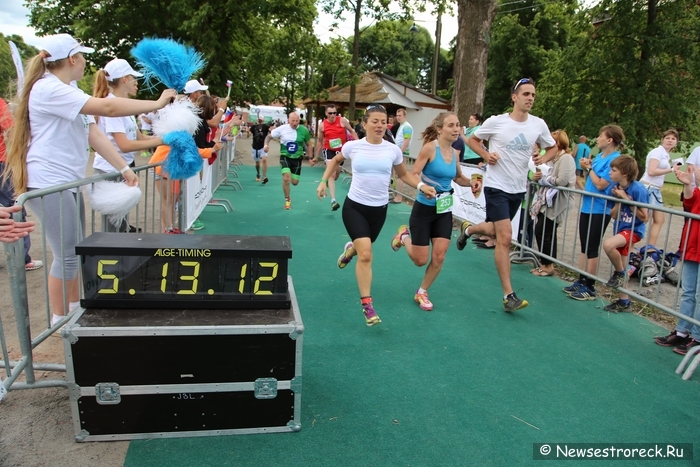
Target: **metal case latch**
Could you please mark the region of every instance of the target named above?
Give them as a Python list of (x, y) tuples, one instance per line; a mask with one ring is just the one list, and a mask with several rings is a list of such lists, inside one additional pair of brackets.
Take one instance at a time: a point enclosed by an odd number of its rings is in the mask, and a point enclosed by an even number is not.
[(274, 378), (260, 378), (255, 380), (254, 395), (256, 399), (274, 399), (277, 395), (277, 380)]
[(118, 383), (98, 383), (95, 387), (96, 402), (101, 405), (115, 405), (121, 403), (120, 389)]

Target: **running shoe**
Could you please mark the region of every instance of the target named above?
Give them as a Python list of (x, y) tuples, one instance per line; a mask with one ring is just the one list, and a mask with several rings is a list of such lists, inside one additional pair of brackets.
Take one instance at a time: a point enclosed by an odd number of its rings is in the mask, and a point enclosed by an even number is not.
[(338, 267), (342, 269), (346, 267), (351, 261), (352, 260), (352, 256), (348, 257), (347, 254), (349, 250), (353, 247), (353, 243), (348, 241), (345, 245), (343, 253), (342, 253), (338, 259), (337, 263)]
[(427, 291), (422, 293), (420, 293), (417, 291), (414, 297), (414, 301), (419, 304), (420, 308), (426, 311), (432, 311), (433, 305), (431, 301), (429, 300)]
[(623, 286), (625, 274), (624, 272), (619, 272), (615, 271), (611, 276), (606, 284), (609, 287), (614, 288), (618, 288)]
[(576, 292), (569, 294), (570, 298), (581, 301), (591, 300), (595, 300), (597, 296), (596, 291), (586, 286), (581, 286), (581, 288)]
[(332, 211), (335, 211), (339, 209), (340, 207), (340, 205), (337, 201), (333, 201), (331, 204)]
[(258, 175), (257, 175), (255, 180), (256, 182), (260, 182), (261, 180), (260, 176)]
[(584, 285), (578, 280), (577, 280), (569, 286), (565, 287), (562, 289), (565, 293), (570, 295), (571, 294), (578, 292)]
[(468, 236), (466, 232), (468, 228), (468, 227), (472, 225), (469, 221), (463, 221), (460, 228), (461, 232), (457, 240), (457, 246), (458, 250), (463, 250), (469, 238), (469, 234)]
[(32, 271), (37, 270), (43, 267), (43, 262), (40, 260), (31, 260), (30, 262), (25, 264), (25, 270), (28, 271)]
[(525, 300), (519, 299), (513, 291), (512, 293), (507, 295), (507, 296), (503, 301), (504, 311), (511, 312), (524, 308), (528, 306), (528, 302)]
[(186, 234), (178, 228), (170, 228), (165, 231), (166, 234)]
[(291, 199), (287, 199), (285, 200), (284, 209), (286, 210), (290, 210), (291, 208)]
[(663, 337), (654, 337), (656, 344), (667, 347), (674, 347), (684, 345), (688, 343), (691, 339), (691, 336), (682, 337), (678, 335), (676, 329), (668, 335)]
[(264, 177), (262, 180), (262, 185), (265, 185), (269, 181), (267, 177)]
[(398, 251), (401, 247), (403, 245), (402, 240), (403, 235), (409, 235), (409, 229), (407, 225), (401, 225), (398, 229), (397, 234), (393, 237), (391, 242), (391, 246), (394, 251)]
[(362, 305), (363, 312), (365, 317), (367, 326), (372, 326), (381, 323), (381, 320), (374, 310), (371, 302), (366, 304)]
[(696, 339), (691, 338), (686, 344), (678, 346), (673, 349), (673, 352), (678, 354), (681, 355), (686, 355), (689, 350), (696, 346), (700, 345), (700, 341), (694, 340)]
[(201, 230), (205, 227), (203, 223), (197, 219), (193, 222), (191, 229), (196, 231)]
[(621, 312), (628, 311), (631, 305), (630, 301), (626, 302), (621, 301), (623, 300), (618, 299), (604, 307), (605, 311), (617, 312)]

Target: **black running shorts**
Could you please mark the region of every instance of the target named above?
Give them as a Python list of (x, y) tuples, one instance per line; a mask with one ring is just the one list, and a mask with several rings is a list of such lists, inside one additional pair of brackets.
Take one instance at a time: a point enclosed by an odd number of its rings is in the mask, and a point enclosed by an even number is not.
[(353, 241), (359, 238), (370, 238), (371, 242), (374, 242), (378, 236), (385, 222), (387, 214), (387, 205), (376, 207), (361, 204), (346, 198), (343, 205), (342, 214), (343, 222), (350, 237)]
[(429, 206), (416, 201), (413, 206), (409, 222), (412, 244), (416, 246), (429, 246), (431, 238), (440, 238), (451, 239), (452, 231), (452, 212), (438, 214), (436, 211), (436, 206)]

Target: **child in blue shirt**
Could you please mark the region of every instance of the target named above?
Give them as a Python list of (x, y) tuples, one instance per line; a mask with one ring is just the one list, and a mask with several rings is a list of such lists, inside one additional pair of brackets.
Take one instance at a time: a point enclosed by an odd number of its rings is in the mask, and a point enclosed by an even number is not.
[[(618, 288), (623, 286), (625, 278), (625, 271), (630, 249), (644, 237), (645, 229), (645, 224), (649, 218), (648, 209), (622, 203), (618, 203), (611, 209), (611, 216), (615, 219), (614, 228), (615, 235), (604, 241), (603, 247), (615, 270), (606, 285), (613, 288)], [(636, 181), (639, 169), (635, 159), (627, 155), (621, 155), (612, 161), (610, 167), (610, 195), (625, 200), (648, 204), (648, 196), (646, 188), (640, 182)], [(630, 306), (630, 300), (628, 295), (620, 292), (618, 300), (611, 303), (603, 309), (616, 312), (627, 310)]]

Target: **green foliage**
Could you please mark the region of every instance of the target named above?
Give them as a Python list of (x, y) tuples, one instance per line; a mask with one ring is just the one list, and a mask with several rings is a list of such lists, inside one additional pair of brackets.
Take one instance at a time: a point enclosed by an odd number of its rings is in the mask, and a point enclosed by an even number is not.
[(510, 97), (510, 89), (513, 83), (523, 77), (533, 78), (538, 84), (542, 74), (563, 49), (568, 45), (576, 5), (575, 1), (550, 2), (552, 0), (527, 0), (517, 3), (514, 9), (512, 0), (501, 0), (502, 5), (492, 25), (491, 42), (489, 53), (488, 72), (486, 97), (484, 105), (484, 115), (502, 114), (512, 103)]
[[(616, 123), (622, 127), (626, 136), (626, 146), (632, 149), (639, 162), (643, 162), (649, 149), (657, 145), (662, 132), (671, 126), (681, 130), (681, 140), (697, 141), (700, 134), (698, 115), (700, 111), (700, 44), (697, 39), (700, 28), (700, 5), (690, 0), (681, 0), (660, 2), (655, 0), (604, 0), (593, 9), (581, 12), (577, 15), (569, 47), (554, 57), (538, 86), (538, 111), (548, 122), (551, 128), (568, 128), (572, 134), (597, 135), (599, 128), (607, 123)], [(605, 19), (596, 27), (592, 26), (597, 19)]]
[(191, 45), (204, 54), (209, 64), (196, 78), (203, 77), (214, 94), (226, 95), (226, 79), (232, 80), (231, 98), (235, 102), (270, 102), (275, 99), (297, 98), (299, 76), (303, 76), (304, 63), (315, 53), (318, 43), (312, 33), (316, 10), (313, 0), (267, 0), (263, 2), (252, 1), (212, 0), (204, 3), (193, 0), (177, 0), (170, 2), (146, 2), (139, 0), (106, 1), (97, 3), (89, 0), (29, 0), (30, 24), (43, 34), (66, 32), (82, 38), (98, 51), (87, 58), (98, 68), (114, 57), (130, 59), (129, 50), (144, 37), (171, 37)]
[(30, 58), (37, 54), (38, 50), (34, 47), (25, 43), (23, 37), (16, 35), (5, 36), (0, 32), (0, 97), (9, 99), (15, 96), (17, 88), (17, 73), (12, 58), (8, 41), (12, 41), (17, 47), (24, 64)]
[(412, 21), (398, 20), (378, 22), (364, 29), (360, 37), (359, 59), (360, 73), (367, 71), (379, 71), (414, 85), (430, 88), (430, 84), (434, 47), (434, 43), (429, 33), (425, 28), (417, 27), (418, 31), (410, 32)]

